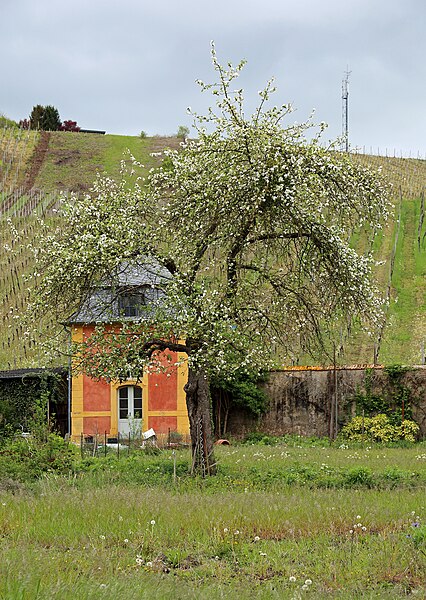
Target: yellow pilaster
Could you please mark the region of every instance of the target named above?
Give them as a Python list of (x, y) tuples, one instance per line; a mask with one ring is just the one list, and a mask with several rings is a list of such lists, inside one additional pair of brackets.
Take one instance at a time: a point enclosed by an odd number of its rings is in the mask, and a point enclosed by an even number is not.
[[(76, 376), (73, 376), (72, 381), (71, 415), (71, 436), (74, 441), (79, 441), (81, 433), (83, 432), (83, 375)], [(83, 332), (82, 327), (72, 327), (72, 340), (76, 342), (83, 340)]]
[(186, 395), (184, 389), (188, 379), (188, 372), (187, 355), (184, 353), (178, 353), (178, 362), (182, 364), (177, 368), (177, 410), (176, 414), (177, 418), (177, 432), (184, 434), (189, 434), (189, 422), (186, 404)]

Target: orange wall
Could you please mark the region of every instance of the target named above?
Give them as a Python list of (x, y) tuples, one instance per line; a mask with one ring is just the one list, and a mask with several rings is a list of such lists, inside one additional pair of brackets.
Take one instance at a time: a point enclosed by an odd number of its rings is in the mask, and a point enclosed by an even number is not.
[(83, 405), (84, 411), (105, 411), (111, 409), (110, 390), (110, 384), (109, 384), (103, 380), (99, 381), (94, 380), (85, 375), (83, 377)]
[(110, 417), (104, 416), (93, 416), (89, 417), (83, 417), (83, 431), (85, 435), (89, 435), (96, 434), (103, 435), (106, 430), (108, 436), (111, 428), (111, 421)]
[(153, 428), (156, 433), (168, 433), (168, 430), (175, 431), (177, 430), (177, 417), (173, 416), (148, 416), (148, 429)]
[[(161, 362), (165, 367), (169, 366), (169, 371), (157, 373), (150, 373), (148, 377), (148, 411), (172, 411), (177, 409), (177, 369), (169, 364), (174, 365), (178, 360), (176, 352), (171, 352), (167, 351), (160, 355)], [(170, 356), (170, 360), (168, 360), (167, 356)]]

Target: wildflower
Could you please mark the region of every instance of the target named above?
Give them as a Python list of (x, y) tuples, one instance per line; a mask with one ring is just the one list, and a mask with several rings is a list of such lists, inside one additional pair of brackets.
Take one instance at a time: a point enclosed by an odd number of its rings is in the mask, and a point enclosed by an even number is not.
[(147, 567), (151, 568), (153, 564), (152, 561), (148, 561), (146, 564)]
[(362, 528), (362, 531), (366, 531), (367, 529), (364, 525)]
[(306, 579), (305, 581), (305, 585), (309, 586), (312, 585), (312, 580), (310, 579)]
[(413, 522), (411, 526), (415, 528), (416, 528), (420, 527), (420, 523), (417, 521), (415, 522)]
[(294, 576), (290, 576), (289, 579), (290, 582), (294, 582), (296, 581), (296, 577)]
[(153, 527), (156, 523), (156, 522), (153, 518), (150, 522), (150, 523)]
[(349, 529), (349, 533), (352, 535), (354, 532), (352, 528), (350, 531)]
[(107, 584), (102, 583), (99, 587), (101, 588), (99, 589), (103, 589), (107, 588)]
[(267, 556), (267, 554), (263, 552), (259, 552), (260, 556)]
[(239, 530), (235, 530), (234, 535), (239, 535), (240, 533), (240, 531)]
[(254, 538), (254, 542), (256, 542), (260, 541), (260, 537), (256, 535)]
[(358, 514), (356, 517), (357, 520), (360, 520), (361, 518), (360, 514), (359, 516)]
[(106, 536), (104, 535), (100, 535), (100, 539), (103, 540), (107, 539), (106, 538)]
[(309, 588), (309, 586), (305, 584), (301, 586), (301, 589), (304, 590), (308, 590)]
[(228, 528), (225, 527), (223, 531), (225, 532), (223, 533), (228, 533), (229, 529), (228, 531)]
[(124, 543), (126, 543), (126, 544), (130, 541), (127, 539), (128, 538), (124, 539)]

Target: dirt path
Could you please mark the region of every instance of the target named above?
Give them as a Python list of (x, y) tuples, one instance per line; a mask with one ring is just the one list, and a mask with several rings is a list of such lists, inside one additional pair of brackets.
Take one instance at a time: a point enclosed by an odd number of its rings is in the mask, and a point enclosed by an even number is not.
[(40, 138), (38, 143), (34, 150), (34, 152), (31, 161), (30, 169), (26, 177), (23, 188), (23, 194), (29, 193), (34, 186), (37, 177), (45, 158), (46, 153), (48, 149), (51, 133), (43, 130), (40, 134)]
[(6, 212), (23, 196), (30, 193), (34, 185), (43, 163), (49, 146), (51, 133), (43, 130), (40, 134), (40, 139), (35, 147), (31, 158), (29, 171), (26, 174), (24, 183), (22, 187), (14, 192), (11, 193), (2, 206), (2, 212)]

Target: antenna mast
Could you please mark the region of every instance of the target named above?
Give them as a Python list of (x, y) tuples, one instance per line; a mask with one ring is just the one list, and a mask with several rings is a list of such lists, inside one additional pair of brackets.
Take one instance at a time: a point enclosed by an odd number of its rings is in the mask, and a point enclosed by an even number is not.
[(349, 153), (349, 140), (348, 117), (348, 108), (349, 86), (349, 76), (351, 72), (347, 69), (345, 73), (345, 77), (342, 81), (342, 136), (343, 140), (342, 145), (342, 150)]

